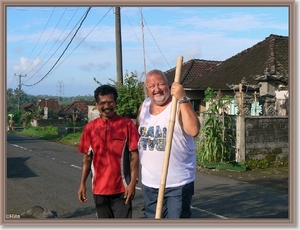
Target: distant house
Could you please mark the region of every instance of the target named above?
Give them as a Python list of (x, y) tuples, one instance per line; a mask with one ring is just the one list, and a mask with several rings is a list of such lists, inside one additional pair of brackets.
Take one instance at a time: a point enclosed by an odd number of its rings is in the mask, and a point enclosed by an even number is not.
[(58, 111), (61, 110), (61, 107), (59, 103), (56, 99), (46, 98), (44, 98), (39, 100), (36, 106), (41, 109), (42, 109), (41, 114), (43, 118), (44, 119), (48, 119), (49, 115), (49, 112), (52, 111), (53, 111), (56, 115)]
[[(221, 91), (223, 95), (232, 95), (233, 98), (237, 95), (237, 88), (241, 82), (243, 86), (243, 91), (250, 101), (254, 101), (254, 93), (259, 96), (258, 100), (262, 105), (274, 99), (282, 100), (274, 103), (277, 114), (282, 114), (282, 110), (278, 110), (280, 106), (286, 109), (285, 115), (288, 115), (288, 94), (289, 64), (289, 37), (285, 36), (280, 36), (272, 34), (264, 40), (224, 61), (210, 61), (193, 59), (183, 63), (181, 70), (181, 77), (180, 81), (187, 93), (187, 96), (191, 98), (194, 109), (198, 114), (206, 110), (206, 105), (203, 100), (205, 90), (209, 87), (217, 91)], [(167, 78), (170, 84), (174, 81), (175, 71), (175, 67), (165, 72)], [(231, 114), (236, 114), (236, 106), (233, 99), (231, 107)]]
[(49, 112), (52, 111), (55, 116), (59, 119), (65, 119), (71, 121), (75, 121), (72, 119), (76, 118), (77, 121), (81, 120), (81, 121), (86, 117), (90, 120), (95, 118), (99, 116), (99, 112), (95, 108), (95, 102), (77, 101), (75, 101), (67, 105), (62, 107), (59, 102), (55, 99), (53, 99), (49, 98), (49, 99), (44, 98), (39, 100), (37, 104), (35, 104), (31, 102), (22, 106), (21, 107), (23, 111), (32, 111), (37, 109), (41, 109), (41, 113), (40, 114), (42, 119), (49, 119)]
[(61, 108), (60, 104), (56, 99), (48, 98), (44, 98), (39, 100), (36, 106), (41, 108), (48, 107), (48, 109), (54, 110), (55, 111), (59, 111)]
[(21, 109), (26, 112), (27, 111), (32, 111), (36, 109), (37, 109), (37, 105), (36, 105), (32, 102), (30, 102), (26, 104), (21, 106)]
[(60, 119), (67, 119), (71, 121), (73, 121), (73, 119), (78, 120), (83, 120), (85, 116), (86, 118), (88, 115), (89, 106), (93, 105), (95, 103), (91, 102), (75, 101), (65, 106), (57, 113)]
[(49, 111), (53, 111), (56, 114), (61, 108), (59, 102), (55, 99), (48, 98), (50, 99), (43, 98), (45, 99), (40, 99), (37, 103), (37, 104), (30, 102), (27, 104), (21, 106), (21, 109), (25, 112), (32, 111), (37, 109), (41, 109), (41, 113), (40, 114), (43, 119), (48, 119)]

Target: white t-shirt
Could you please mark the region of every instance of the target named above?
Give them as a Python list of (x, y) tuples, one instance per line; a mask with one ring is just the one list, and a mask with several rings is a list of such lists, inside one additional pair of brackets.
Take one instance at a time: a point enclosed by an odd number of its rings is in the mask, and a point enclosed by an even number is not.
[[(158, 115), (150, 115), (150, 98), (146, 98), (142, 106), (139, 118), (140, 118), (140, 123), (138, 129), (140, 135), (139, 144), (139, 151), (141, 166), (141, 180), (143, 184), (149, 187), (158, 188), (160, 187), (162, 171), (164, 160), (164, 156), (168, 130), (170, 121), (171, 103)], [(175, 187), (187, 184), (195, 180), (196, 160), (195, 146), (193, 137), (188, 135), (183, 131), (178, 123), (176, 116), (172, 139), (168, 170), (166, 183), (166, 187)]]

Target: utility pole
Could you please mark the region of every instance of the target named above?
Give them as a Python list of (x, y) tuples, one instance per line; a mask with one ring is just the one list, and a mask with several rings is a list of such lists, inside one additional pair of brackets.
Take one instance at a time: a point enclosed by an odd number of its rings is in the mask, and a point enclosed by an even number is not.
[(123, 77), (122, 72), (123, 74), (122, 65), (122, 51), (121, 32), (121, 20), (120, 11), (120, 7), (115, 7), (115, 27), (116, 45), (116, 57), (117, 75), (117, 81), (122, 84), (123, 84)]
[[(144, 36), (144, 22), (142, 10), (142, 6), (141, 9), (141, 20), (142, 34), (142, 38), (143, 52), (144, 68), (144, 78), (145, 76), (144, 80), (146, 78), (146, 74), (147, 74), (146, 70), (146, 66), (145, 51)], [(148, 92), (144, 91), (144, 97), (147, 98), (147, 93)]]
[(242, 83), (239, 83), (239, 116), (242, 116), (243, 114), (243, 94), (242, 87)]
[(20, 101), (21, 87), (21, 77), (25, 77), (28, 75), (26, 74), (22, 76), (20, 73), (19, 75), (15, 74), (14, 75), (19, 77), (18, 93), (18, 112), (20, 109)]
[(143, 50), (144, 66), (144, 74), (146, 77), (146, 66), (145, 51), (144, 36), (144, 22), (142, 10), (142, 6), (141, 9), (141, 18), (142, 34)]

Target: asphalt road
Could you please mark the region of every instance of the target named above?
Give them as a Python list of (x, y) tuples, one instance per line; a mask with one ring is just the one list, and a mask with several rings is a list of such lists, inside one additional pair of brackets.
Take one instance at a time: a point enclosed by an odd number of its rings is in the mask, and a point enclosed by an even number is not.
[[(77, 199), (77, 191), (79, 184), (81, 173), (81, 166), (82, 154), (77, 152), (77, 148), (61, 144), (38, 139), (7, 134), (7, 169), (6, 189), (5, 198), (5, 212), (7, 216), (7, 221), (14, 220), (12, 215), (19, 215), (24, 212), (35, 206), (40, 206), (49, 210), (57, 216), (56, 220), (87, 220), (91, 221), (96, 219), (91, 190), (91, 181), (87, 181), (88, 191), (88, 201), (85, 203), (80, 203)], [(241, 220), (251, 223), (257, 219), (266, 221), (266, 223), (272, 223), (277, 220), (289, 223), (289, 209), (288, 205), (289, 199), (288, 195), (285, 191), (262, 187), (239, 181), (228, 178), (214, 176), (197, 172), (195, 184), (195, 193), (192, 203), (192, 219), (188, 221), (195, 221), (219, 223), (218, 221), (222, 221), (233, 222)], [(140, 221), (147, 221), (142, 214), (143, 202), (140, 184), (138, 183), (136, 195), (133, 201), (133, 219)]]

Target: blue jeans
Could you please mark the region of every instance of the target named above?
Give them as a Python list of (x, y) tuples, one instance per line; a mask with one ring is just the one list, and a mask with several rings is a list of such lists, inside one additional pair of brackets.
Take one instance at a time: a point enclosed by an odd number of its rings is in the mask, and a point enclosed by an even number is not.
[[(191, 201), (194, 194), (194, 182), (181, 186), (177, 187), (165, 188), (164, 195), (162, 210), (162, 218), (191, 218)], [(155, 218), (157, 201), (159, 189), (149, 187), (142, 185), (143, 196), (144, 200), (145, 208), (145, 218)]]

